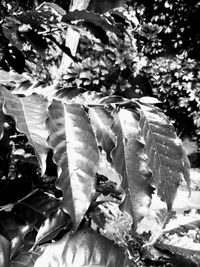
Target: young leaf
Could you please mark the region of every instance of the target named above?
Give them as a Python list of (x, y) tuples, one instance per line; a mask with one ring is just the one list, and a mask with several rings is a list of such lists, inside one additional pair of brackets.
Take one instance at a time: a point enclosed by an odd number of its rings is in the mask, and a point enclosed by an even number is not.
[(115, 113), (114, 122), (111, 128), (117, 139), (117, 144), (112, 152), (112, 156), (113, 160), (112, 165), (115, 169), (122, 177), (122, 187), (126, 193), (126, 198), (122, 204), (122, 208), (132, 214), (134, 221), (136, 225), (142, 218), (146, 213), (151, 200), (152, 189), (149, 183), (151, 176), (151, 172), (148, 167), (147, 162), (147, 156), (143, 152), (144, 145), (139, 139), (140, 134), (139, 129), (138, 117), (134, 112), (124, 109), (120, 109), (118, 113)]
[(16, 123), (16, 126), (20, 132), (23, 132), (27, 137), (30, 143), (33, 147), (37, 158), (39, 162), (43, 175), (46, 168), (46, 159), (48, 147), (46, 141), (48, 136), (48, 132), (45, 125), (45, 120), (47, 119), (48, 115), (46, 110), (49, 102), (42, 97), (37, 95), (33, 95), (22, 98), (16, 96), (11, 93), (7, 90), (1, 87), (0, 95), (5, 101), (3, 109), (5, 113), (13, 117)]
[(70, 233), (66, 235), (59, 241), (51, 244), (45, 249), (44, 253), (40, 256), (36, 262), (34, 267), (49, 267), (60, 266), (64, 267), (73, 266), (82, 267), (86, 266), (91, 267), (95, 266), (108, 267), (120, 267), (124, 266), (129, 267), (133, 267), (137, 265), (129, 260), (123, 249), (114, 244), (114, 243), (101, 235), (90, 229), (86, 231), (84, 230), (75, 232), (74, 234)]
[(91, 122), (92, 125), (96, 133), (97, 138), (99, 145), (101, 145), (103, 149), (106, 153), (108, 161), (110, 162), (112, 161), (111, 156), (111, 152), (115, 146), (115, 137), (112, 131), (111, 130), (111, 126), (113, 122), (114, 119), (109, 110), (103, 107), (101, 107), (95, 106), (97, 107), (93, 107), (89, 108), (89, 115)]
[(82, 106), (78, 104), (70, 104), (68, 105), (54, 100), (49, 109), (50, 117), (47, 123), (50, 133), (49, 142), (54, 152), (54, 161), (59, 167), (59, 178), (56, 185), (63, 191), (63, 209), (71, 216), (75, 229), (77, 228), (89, 206), (91, 202), (95, 189), (96, 180), (95, 175), (97, 171), (99, 158), (98, 149), (93, 131), (87, 115)]
[(144, 151), (148, 155), (149, 163), (148, 163), (153, 173), (153, 178), (151, 182), (152, 186), (156, 187), (158, 192), (158, 196), (164, 201), (165, 201), (169, 210), (171, 209), (178, 186), (183, 178), (185, 179), (189, 188), (190, 182), (189, 169), (189, 165), (190, 165), (180, 140), (177, 136), (172, 125), (168, 120), (166, 116), (157, 109), (153, 107), (146, 105), (141, 105), (140, 103), (141, 113), (139, 126), (141, 130), (141, 135), (144, 139), (146, 143)]

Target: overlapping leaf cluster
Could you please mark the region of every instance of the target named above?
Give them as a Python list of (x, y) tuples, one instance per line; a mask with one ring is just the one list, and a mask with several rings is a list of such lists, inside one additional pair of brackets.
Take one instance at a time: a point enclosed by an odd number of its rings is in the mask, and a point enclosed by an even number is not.
[[(8, 86), (8, 79), (0, 89), (1, 116), (0, 125), (0, 136), (5, 137), (5, 124), (7, 116), (11, 116), (15, 122), (16, 129), (25, 135), (33, 148), (41, 170), (41, 176), (45, 177), (46, 165), (50, 151), (53, 155), (52, 159), (57, 166), (57, 174), (55, 179), (51, 177), (45, 181), (49, 184), (56, 179), (55, 186), (63, 192), (58, 197), (53, 190), (46, 191), (36, 187), (31, 192), (15, 202), (5, 206), (1, 206), (0, 231), (1, 236), (0, 243), (2, 250), (2, 266), (9, 266), (11, 258), (12, 266), (18, 267), (23, 264), (27, 266), (87, 266), (99, 265), (104, 266), (135, 266), (123, 249), (90, 228), (91, 218), (97, 207), (111, 201), (117, 203), (122, 212), (126, 212), (132, 219), (128, 228), (135, 230), (142, 218), (146, 216), (151, 202), (152, 195), (156, 190), (157, 196), (166, 203), (170, 212), (178, 186), (182, 179), (186, 181), (189, 188), (189, 163), (181, 144), (174, 131), (173, 127), (161, 110), (155, 106), (157, 100), (152, 98), (128, 99), (117, 96), (106, 96), (102, 93), (82, 91), (76, 88), (62, 88), (58, 90), (52, 86), (42, 85), (27, 76), (23, 74), (19, 78), (18, 86)], [(30, 13), (7, 18), (4, 27), (4, 32), (16, 49), (24, 50), (24, 45), (29, 39), (21, 41), (20, 29), (26, 39), (28, 34), (41, 35), (35, 30), (47, 31), (60, 28), (60, 23), (81, 30), (83, 25), (103, 42), (107, 41), (107, 30), (123, 39), (124, 24), (115, 22), (114, 17), (107, 17), (85, 11), (76, 11), (63, 14), (61, 9), (54, 8), (57, 15), (49, 17), (51, 5), (47, 5), (47, 10), (34, 11)], [(70, 50), (50, 37), (51, 41), (71, 57)], [(45, 55), (46, 49), (36, 48), (34, 41), (30, 41), (32, 48)], [(115, 14), (125, 22), (123, 12)], [(43, 34), (42, 39), (48, 47), (47, 37)], [(44, 25), (40, 24), (44, 15)], [(78, 20), (78, 25), (73, 23)], [(52, 240), (56, 241), (48, 245)], [(102, 161), (104, 166), (102, 171)], [(99, 26), (101, 30), (99, 35)]]

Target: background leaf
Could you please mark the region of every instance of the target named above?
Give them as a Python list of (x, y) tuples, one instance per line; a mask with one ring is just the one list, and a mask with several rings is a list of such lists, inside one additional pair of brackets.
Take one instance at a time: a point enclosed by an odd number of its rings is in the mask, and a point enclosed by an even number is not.
[(19, 131), (24, 133), (33, 147), (37, 158), (40, 164), (41, 169), (43, 174), (44, 174), (46, 167), (46, 159), (48, 147), (46, 141), (48, 136), (48, 132), (45, 125), (45, 121), (49, 115), (46, 110), (49, 102), (42, 97), (37, 95), (33, 95), (25, 97), (17, 97), (7, 90), (1, 87), (0, 96), (4, 98), (5, 103), (4, 104), (4, 112), (11, 116), (15, 119), (16, 125)]
[(102, 236), (94, 231), (90, 229), (86, 231), (78, 231), (73, 234), (68, 234), (64, 236), (61, 240), (53, 244), (49, 245), (41, 256), (36, 262), (35, 267), (47, 267), (61, 266), (65, 267), (72, 266), (81, 267), (86, 266), (91, 267), (95, 266), (102, 267), (119, 267), (123, 266), (132, 267), (137, 265), (128, 259), (127, 255), (125, 255), (123, 249), (114, 244), (113, 242)]
[(59, 167), (59, 178), (56, 185), (63, 191), (63, 208), (71, 217), (75, 228), (77, 228), (89, 206), (95, 191), (96, 180), (95, 175), (97, 171), (99, 158), (98, 149), (93, 131), (87, 115), (82, 106), (78, 104), (63, 104), (57, 101), (53, 101), (52, 105), (49, 108), (50, 117), (47, 123), (50, 133), (49, 143), (54, 152), (54, 161)]

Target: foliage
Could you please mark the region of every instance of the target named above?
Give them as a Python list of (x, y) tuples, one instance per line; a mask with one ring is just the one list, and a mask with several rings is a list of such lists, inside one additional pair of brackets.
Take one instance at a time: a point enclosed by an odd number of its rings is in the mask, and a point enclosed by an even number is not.
[(179, 0), (175, 2), (171, 0), (163, 1), (156, 1), (152, 0), (147, 2), (142, 0), (132, 2), (131, 0), (127, 2), (136, 7), (141, 23), (151, 23), (158, 26), (162, 29), (159, 33), (157, 39), (153, 41), (153, 45), (150, 39), (144, 48), (147, 52), (147, 53), (160, 56), (171, 54), (175, 55), (183, 52), (187, 51), (190, 58), (195, 58), (193, 59), (199, 60), (200, 56), (198, 46), (199, 46), (200, 38), (199, 33), (197, 29), (198, 21), (199, 5), (199, 1), (197, 0), (190, 2), (182, 0)]
[[(136, 19), (123, 10), (114, 11), (101, 15), (83, 10), (81, 11), (66, 12), (57, 5), (46, 3), (35, 10), (12, 14), (4, 17), (2, 24), (2, 33), (6, 41), (2, 59), (4, 70), (8, 72), (8, 77), (4, 75), (0, 91), (1, 116), (0, 125), (2, 160), (6, 165), (2, 165), (1, 186), (4, 195), (14, 189), (24, 188), (23, 194), (17, 195), (11, 200), (2, 198), (0, 213), (0, 241), (2, 266), (67, 266), (136, 266), (133, 242), (141, 246), (150, 241), (144, 239), (137, 242), (136, 231), (141, 222), (148, 214), (153, 199), (155, 195), (166, 204), (166, 214), (160, 224), (163, 228), (169, 218), (177, 189), (183, 179), (190, 189), (189, 163), (180, 140), (177, 136), (173, 126), (157, 105), (159, 101), (154, 98), (143, 97), (130, 99), (114, 95), (107, 82), (98, 82), (98, 90), (93, 90), (95, 79), (99, 80), (98, 71), (85, 73), (79, 62), (81, 57), (73, 55), (63, 41), (66, 27), (71, 27), (85, 36), (93, 36), (94, 43), (101, 48), (100, 41), (105, 45), (104, 51), (94, 49), (94, 53), (102, 53), (104, 62), (110, 55), (113, 43), (118, 47), (111, 62), (117, 65), (119, 78), (123, 69), (120, 64), (128, 61), (126, 69), (137, 72), (139, 63), (134, 39), (129, 39), (128, 51), (134, 58), (128, 57), (127, 51), (121, 56), (120, 49), (127, 47), (127, 37), (136, 31)], [(68, 55), (80, 69), (78, 76), (82, 80), (78, 86), (72, 70), (68, 72), (74, 82), (68, 87), (58, 87), (54, 82), (53, 69), (59, 70), (62, 52)], [(109, 64), (100, 66), (100, 61), (96, 67), (109, 77)], [(90, 80), (94, 81), (85, 85), (87, 90), (80, 91), (80, 84)], [(20, 133), (23, 139), (21, 147), (16, 147)], [(47, 70), (42, 74), (37, 72), (37, 67), (41, 70), (46, 63)], [(118, 83), (116, 92), (124, 90)], [(17, 172), (18, 165), (22, 165), (21, 172)], [(113, 228), (109, 233), (110, 225), (116, 230), (114, 235)], [(104, 57), (107, 48), (108, 57)], [(40, 83), (35, 79), (40, 77)], [(15, 71), (22, 74), (16, 75)], [(58, 81), (61, 86), (63, 81)], [(55, 169), (50, 171), (50, 166)], [(101, 89), (106, 86), (106, 90)]]
[[(198, 1), (189, 2), (180, 0), (175, 2), (170, 1), (133, 1), (128, 1), (130, 6), (135, 6), (138, 16), (145, 27), (152, 28), (158, 28), (156, 37), (140, 38), (142, 44), (141, 49), (148, 58), (148, 67), (145, 72), (149, 73), (148, 77), (152, 86), (153, 94), (160, 100), (164, 102), (163, 107), (165, 111), (176, 124), (176, 128), (181, 136), (191, 136), (199, 141), (199, 95), (198, 91), (199, 85), (199, 62), (200, 56), (198, 47), (200, 40), (197, 28), (198, 23), (199, 3)], [(185, 118), (184, 123), (182, 119), (183, 114)]]
[[(174, 57), (162, 57), (152, 60), (146, 70), (152, 82), (153, 88), (153, 92), (163, 103), (163, 107), (170, 117), (174, 119), (180, 132), (184, 132), (184, 134), (189, 134), (188, 129), (188, 125), (191, 125), (190, 132), (192, 127), (192, 129), (196, 130), (197, 135), (199, 135), (199, 129), (200, 125), (199, 118), (199, 109), (200, 101), (199, 88), (200, 84), (199, 81), (200, 77), (199, 68), (199, 63), (192, 59), (188, 58), (186, 54), (182, 54), (182, 55)], [(182, 119), (184, 114), (185, 120), (183, 121)], [(186, 119), (188, 121), (186, 124)]]

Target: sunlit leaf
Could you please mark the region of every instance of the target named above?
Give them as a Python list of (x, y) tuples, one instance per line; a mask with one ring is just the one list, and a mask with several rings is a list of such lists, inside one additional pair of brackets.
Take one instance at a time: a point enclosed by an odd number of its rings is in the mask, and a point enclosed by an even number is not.
[(78, 104), (70, 104), (68, 105), (54, 100), (52, 104), (49, 108), (50, 117), (47, 123), (50, 133), (49, 143), (54, 152), (54, 161), (59, 167), (59, 178), (56, 185), (63, 191), (63, 208), (71, 217), (75, 228), (77, 228), (90, 204), (95, 191), (95, 186), (96, 182), (95, 175), (97, 171), (99, 158), (98, 149), (93, 131), (87, 115), (82, 106)]
[(95, 131), (99, 145), (102, 146), (103, 150), (105, 151), (107, 155), (107, 159), (111, 162), (111, 155), (110, 157), (111, 152), (115, 146), (115, 137), (112, 131), (111, 130), (111, 126), (113, 122), (113, 116), (112, 116), (110, 111), (103, 107), (101, 107), (95, 106), (97, 107), (93, 107), (89, 108), (89, 115), (91, 122), (92, 125)]
[(36, 156), (40, 164), (41, 169), (44, 174), (46, 167), (46, 159), (48, 147), (46, 141), (48, 136), (48, 132), (45, 125), (45, 121), (49, 115), (46, 110), (49, 102), (42, 97), (37, 95), (33, 95), (21, 98), (14, 95), (7, 90), (1, 87), (0, 95), (5, 101), (4, 105), (4, 109), (3, 109), (5, 113), (11, 116), (15, 119), (16, 125), (19, 131), (23, 132), (27, 137), (30, 143), (33, 147), (35, 151)]
[(42, 255), (38, 259), (34, 267), (50, 267), (61, 266), (66, 267), (71, 266), (82, 267), (86, 266), (91, 267), (120, 267), (124, 266), (129, 267), (137, 265), (129, 260), (123, 249), (114, 244), (114, 243), (101, 235), (91, 230), (86, 231), (82, 230), (74, 233), (65, 235), (61, 240), (48, 246), (47, 247)]
[(4, 85), (8, 84), (15, 83), (25, 82), (27, 79), (26, 75), (22, 74), (18, 74), (17, 72), (11, 71), (5, 71), (1, 69), (0, 72), (0, 84), (6, 84)]
[(150, 106), (140, 105), (141, 111), (141, 116), (139, 126), (141, 130), (141, 135), (144, 139), (146, 143), (144, 151), (148, 156), (149, 161), (148, 163), (153, 173), (153, 178), (151, 184), (157, 188), (157, 193), (160, 198), (167, 203), (168, 210), (170, 210), (176, 194), (177, 188), (184, 177), (189, 187), (190, 183), (190, 179), (189, 168), (190, 165), (188, 160), (183, 149), (182, 144), (180, 140), (177, 136), (172, 125), (168, 120), (166, 116), (157, 109)]
[(148, 159), (146, 155), (143, 151), (144, 145), (141, 140), (139, 140), (140, 135), (138, 118), (137, 114), (128, 110), (122, 109), (116, 112), (114, 118), (114, 122), (111, 129), (116, 136), (117, 140), (117, 144), (111, 155), (113, 159), (112, 165), (115, 169), (122, 177), (122, 183), (121, 185), (124, 190), (126, 194), (126, 198), (122, 204), (122, 208), (132, 214), (134, 221), (135, 225), (146, 215), (151, 199), (152, 187), (148, 184), (151, 177), (151, 172), (148, 167), (147, 163)]

